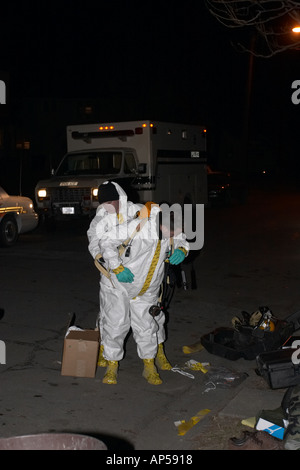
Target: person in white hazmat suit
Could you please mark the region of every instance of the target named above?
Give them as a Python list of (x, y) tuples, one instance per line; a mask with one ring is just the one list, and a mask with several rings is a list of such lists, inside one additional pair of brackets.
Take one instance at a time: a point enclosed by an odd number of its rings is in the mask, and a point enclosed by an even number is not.
[[(132, 207), (129, 203), (129, 210), (123, 221), (119, 214), (118, 223), (106, 225), (107, 230), (103, 232), (103, 219), (99, 220), (101, 226), (96, 228), (97, 236), (97, 249), (101, 252), (108, 270), (111, 274), (111, 279), (101, 275), (100, 288), (100, 331), (102, 342), (100, 349), (100, 365), (108, 365), (103, 382), (113, 384), (117, 382), (117, 375), (118, 363), (123, 357), (123, 346), (125, 338), (131, 326), (137, 346), (138, 355), (144, 361), (144, 368), (143, 375), (149, 383), (156, 385), (161, 383), (154, 361), (162, 369), (171, 369), (172, 367), (166, 358), (163, 349), (165, 338), (164, 322), (165, 318), (163, 311), (154, 319), (149, 313), (149, 308), (157, 303), (160, 287), (164, 273), (164, 263), (170, 252), (170, 232), (169, 228), (160, 238), (157, 222), (157, 215), (160, 210), (155, 204), (150, 212), (147, 207), (140, 210), (138, 219), (131, 211)], [(185, 258), (189, 247), (184, 235), (181, 233), (174, 238), (174, 252), (170, 259), (170, 263), (178, 264)], [(119, 248), (124, 241), (130, 239), (129, 243), (121, 255)], [(91, 241), (89, 246), (94, 245), (94, 256), (96, 251), (96, 243)], [(141, 207), (136, 205), (134, 209)]]
[(99, 241), (103, 236), (107, 232), (117, 225), (127, 222), (127, 219), (131, 220), (141, 208), (142, 204), (135, 204), (132, 202), (127, 200), (127, 196), (125, 192), (117, 183), (106, 181), (99, 186), (98, 191), (98, 197), (99, 205), (97, 209), (96, 214), (91, 223), (87, 232), (89, 242), (88, 249), (94, 260), (99, 253)]
[[(130, 220), (134, 218), (143, 205), (139, 204), (135, 204), (132, 202), (127, 200), (127, 195), (120, 185), (114, 182), (106, 181), (99, 186), (98, 191), (98, 198), (99, 204), (95, 216), (91, 222), (87, 234), (88, 240), (89, 242), (88, 249), (98, 268), (97, 261), (98, 258), (102, 259), (102, 256), (100, 252), (99, 242), (104, 235), (118, 225), (126, 224), (128, 219)], [(106, 362), (103, 358), (103, 344), (100, 344), (100, 353), (98, 363), (99, 366), (106, 366)], [(102, 318), (99, 311), (97, 322), (100, 332), (100, 339), (103, 336), (101, 318)], [(103, 279), (103, 275), (100, 276), (100, 291)]]

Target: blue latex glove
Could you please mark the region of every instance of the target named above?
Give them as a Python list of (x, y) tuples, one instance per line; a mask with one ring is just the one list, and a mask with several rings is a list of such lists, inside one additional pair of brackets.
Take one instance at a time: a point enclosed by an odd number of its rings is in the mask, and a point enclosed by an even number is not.
[(119, 282), (130, 283), (132, 283), (134, 279), (134, 275), (133, 274), (128, 268), (124, 267), (124, 270), (116, 275), (117, 278)]
[(185, 255), (183, 251), (177, 248), (174, 252), (169, 259), (170, 264), (174, 265), (178, 265), (179, 264), (185, 259)]

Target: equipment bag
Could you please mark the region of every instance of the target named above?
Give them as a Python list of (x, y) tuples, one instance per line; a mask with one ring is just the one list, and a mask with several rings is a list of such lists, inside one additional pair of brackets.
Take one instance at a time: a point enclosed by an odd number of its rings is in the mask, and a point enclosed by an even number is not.
[(291, 349), (279, 349), (275, 351), (270, 351), (259, 354), (256, 358), (257, 366), (257, 373), (264, 378), (272, 389), (285, 388), (294, 386), (300, 383), (300, 365), (293, 362), (292, 356), (296, 349), (289, 348)]
[(251, 314), (242, 311), (242, 319), (234, 317), (232, 321), (234, 328), (219, 328), (201, 337), (201, 342), (207, 351), (213, 354), (232, 360), (243, 358), (247, 360), (254, 360), (258, 354), (267, 351), (277, 350), (295, 331), (299, 325), (300, 311), (284, 320), (280, 320), (273, 316), (268, 307), (260, 307), (259, 310)]

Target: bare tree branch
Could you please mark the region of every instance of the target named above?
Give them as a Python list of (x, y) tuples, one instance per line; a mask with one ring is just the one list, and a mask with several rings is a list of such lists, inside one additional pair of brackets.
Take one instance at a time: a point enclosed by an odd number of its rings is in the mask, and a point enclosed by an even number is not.
[(205, 0), (207, 8), (214, 17), (223, 25), (228, 28), (237, 29), (239, 28), (249, 33), (257, 39), (250, 47), (247, 43), (247, 38), (236, 43), (241, 50), (249, 52), (256, 56), (263, 57), (270, 57), (278, 53), (291, 49), (300, 49), (300, 34), (293, 33), (292, 29), (296, 24), (300, 25), (300, 4), (298, 1), (288, 0), (279, 1), (269, 0), (240, 0), (236, 1), (232, 0)]

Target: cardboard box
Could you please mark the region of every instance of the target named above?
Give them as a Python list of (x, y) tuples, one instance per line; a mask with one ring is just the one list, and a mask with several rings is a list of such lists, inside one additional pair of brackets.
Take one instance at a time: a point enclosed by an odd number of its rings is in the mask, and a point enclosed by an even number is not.
[(69, 330), (64, 340), (63, 357), (62, 362), (61, 375), (77, 377), (88, 377), (92, 378), (95, 377), (99, 350), (99, 330), (85, 330)]

